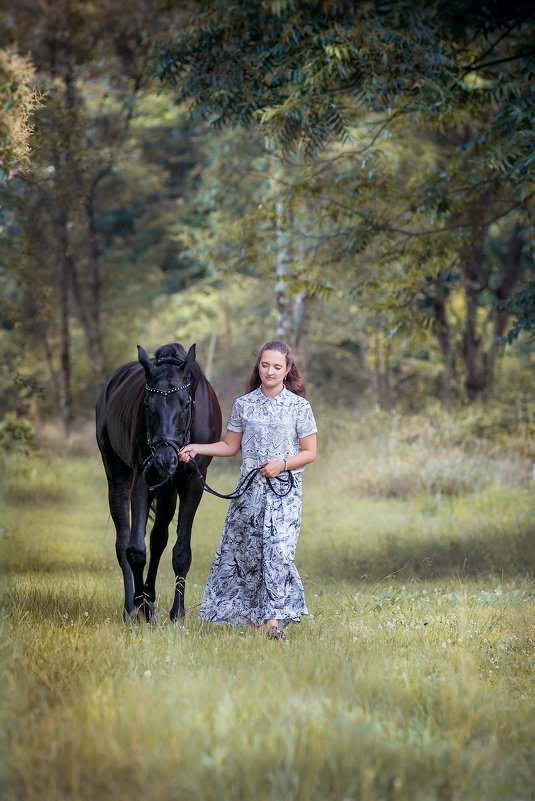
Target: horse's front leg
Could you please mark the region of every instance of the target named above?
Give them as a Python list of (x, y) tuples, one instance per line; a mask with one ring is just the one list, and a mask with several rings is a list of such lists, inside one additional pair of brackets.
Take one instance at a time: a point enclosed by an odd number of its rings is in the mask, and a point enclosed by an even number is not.
[(146, 597), (143, 578), (144, 569), (146, 562), (145, 534), (150, 504), (153, 493), (149, 492), (147, 485), (142, 476), (136, 470), (132, 484), (131, 493), (131, 525), (129, 542), (126, 551), (127, 558), (131, 568), (134, 582), (134, 602), (137, 612), (142, 612), (147, 621), (154, 622), (158, 619), (152, 602)]
[(126, 554), (126, 550), (130, 535), (130, 480), (127, 476), (121, 479), (108, 478), (109, 486), (109, 508), (116, 530), (116, 554), (123, 576), (125, 600), (124, 605), (124, 618), (135, 615), (134, 593), (131, 569)]
[(155, 602), (155, 588), (156, 578), (161, 556), (168, 542), (168, 528), (176, 510), (177, 491), (173, 484), (169, 482), (158, 490), (156, 513), (154, 523), (150, 537), (150, 559), (144, 589), (146, 597), (153, 603)]
[(170, 611), (170, 617), (172, 621), (176, 621), (178, 617), (183, 618), (185, 614), (184, 599), (186, 577), (191, 564), (191, 533), (193, 521), (202, 495), (202, 489), (192, 475), (186, 485), (179, 490), (180, 501), (177, 531), (177, 539), (172, 551), (172, 563), (175, 576), (175, 589), (173, 605)]

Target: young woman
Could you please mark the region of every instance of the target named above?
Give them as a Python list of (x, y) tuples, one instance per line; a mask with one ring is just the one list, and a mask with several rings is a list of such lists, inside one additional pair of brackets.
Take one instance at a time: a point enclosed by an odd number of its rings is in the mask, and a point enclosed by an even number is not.
[[(242, 495), (231, 501), (201, 605), (199, 618), (216, 623), (228, 623), (235, 626), (250, 625), (258, 634), (265, 622), (269, 637), (280, 638), (286, 625), (307, 614), (303, 588), (294, 560), (301, 519), (302, 486), (301, 471), (316, 458), (316, 425), (310, 405), (305, 396), (305, 386), (288, 344), (272, 340), (261, 347), (250, 379), (249, 392), (234, 401), (224, 440), (208, 444), (189, 444), (181, 450), (179, 458), (185, 462), (199, 454), (218, 456), (233, 456), (242, 448), (242, 477), (258, 466), (260, 470)], [(290, 475), (294, 484), (288, 493)]]

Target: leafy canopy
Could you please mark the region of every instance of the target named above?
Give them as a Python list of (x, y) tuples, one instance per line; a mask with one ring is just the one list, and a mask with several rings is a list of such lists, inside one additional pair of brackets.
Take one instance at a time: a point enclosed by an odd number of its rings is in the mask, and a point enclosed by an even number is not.
[[(369, 292), (375, 268), (385, 266), (394, 303), (400, 279), (404, 297), (416, 296), (430, 273), (455, 270), (460, 263), (468, 264), (493, 225), (523, 225), (528, 249), (534, 232), (532, 202), (535, 185), (535, 134), (532, 121), (535, 104), (535, 20), (530, 4), (515, 4), (494, 0), (440, 0), (431, 4), (423, 0), (349, 2), (345, 0), (239, 0), (193, 4), (191, 17), (162, 45), (156, 74), (198, 118), (209, 120), (214, 127), (254, 125), (274, 149), (288, 157), (299, 151), (305, 167), (298, 172), (297, 195), (308, 200), (308, 237), (318, 236), (318, 255), (331, 274), (336, 264), (346, 264), (349, 271), (359, 268), (358, 290)], [(344, 146), (342, 155), (328, 151), (334, 140)], [(287, 208), (297, 194), (295, 181), (285, 200)], [(415, 158), (424, 148), (435, 151), (432, 158)], [(372, 279), (362, 275), (362, 265), (371, 264)], [(384, 275), (375, 279), (385, 290)], [(321, 154), (323, 166), (313, 160)]]
[[(175, 87), (181, 101), (189, 103), (194, 113), (219, 126), (257, 121), (264, 133), (285, 149), (302, 145), (311, 152), (330, 138), (347, 136), (354, 119), (371, 111), (410, 114), (432, 114), (437, 123), (451, 121), (461, 108), (492, 94), (506, 102), (515, 100), (515, 125), (525, 124), (531, 92), (525, 85), (532, 75), (535, 46), (532, 13), (527, 6), (491, 0), (483, 4), (470, 0), (430, 3), (420, 0), (360, 2), (325, 0), (220, 0), (197, 6), (188, 21), (162, 49), (156, 72), (163, 83)], [(496, 124), (504, 126), (508, 114), (505, 106)]]

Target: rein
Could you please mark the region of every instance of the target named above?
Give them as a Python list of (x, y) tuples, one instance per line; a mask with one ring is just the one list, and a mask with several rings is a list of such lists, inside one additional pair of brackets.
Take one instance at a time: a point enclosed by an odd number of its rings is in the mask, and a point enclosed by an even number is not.
[[(201, 485), (203, 490), (217, 497), (228, 500), (233, 500), (239, 498), (245, 493), (252, 483), (255, 477), (260, 471), (262, 467), (253, 468), (247, 475), (242, 477), (234, 491), (229, 494), (222, 494), (216, 491), (209, 486), (204, 479), (197, 463), (194, 459), (190, 459), (189, 464), (192, 464), (196, 471), (198, 479)], [(282, 492), (278, 492), (275, 488), (270, 478), (265, 477), (269, 488), (277, 497), (284, 497), (290, 493), (294, 486), (294, 478), (291, 471), (288, 471), (288, 478), (281, 478), (277, 475), (276, 480), (288, 487)]]

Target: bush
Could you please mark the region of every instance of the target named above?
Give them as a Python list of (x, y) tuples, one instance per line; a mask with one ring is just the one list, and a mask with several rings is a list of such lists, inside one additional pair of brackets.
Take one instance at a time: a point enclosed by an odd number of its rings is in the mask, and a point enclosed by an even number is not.
[(27, 451), (34, 447), (35, 443), (35, 429), (31, 422), (11, 412), (6, 414), (0, 423), (0, 449), (9, 452), (14, 452)]
[(449, 413), (438, 407), (417, 415), (405, 415), (379, 410), (365, 414), (347, 413), (336, 417), (322, 409), (317, 410), (318, 425), (320, 432), (320, 459), (325, 481), (356, 495), (389, 498), (406, 498), (420, 495), (453, 497), (481, 491), (490, 486), (525, 487), (531, 480), (531, 463), (535, 461), (535, 443), (530, 431), (531, 422), (527, 419), (514, 424), (513, 412), (505, 407), (473, 409)]

